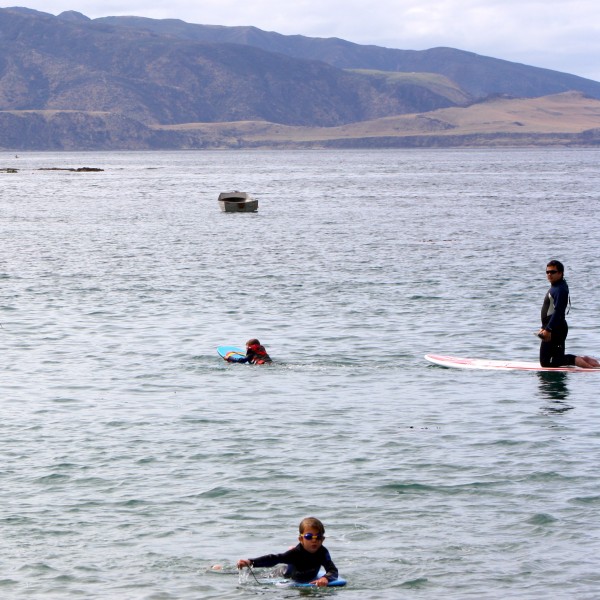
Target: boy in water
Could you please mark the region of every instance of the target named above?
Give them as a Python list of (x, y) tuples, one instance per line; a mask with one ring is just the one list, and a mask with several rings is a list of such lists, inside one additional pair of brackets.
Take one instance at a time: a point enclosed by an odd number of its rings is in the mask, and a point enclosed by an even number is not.
[(243, 363), (260, 364), (264, 364), (271, 363), (272, 361), (265, 349), (260, 343), (258, 339), (254, 338), (246, 341), (246, 356), (237, 358), (235, 357), (230, 357), (226, 359), (229, 362)]
[[(338, 571), (332, 560), (328, 550), (323, 545), (325, 529), (321, 521), (313, 517), (309, 517), (302, 520), (299, 525), (299, 543), (294, 547), (283, 553), (266, 555), (252, 559), (240, 559), (237, 564), (239, 570), (244, 567), (271, 567), (281, 563), (288, 565), (283, 574), (285, 578), (290, 578), (297, 582), (310, 583), (320, 587), (327, 586), (329, 582), (338, 579)], [(322, 565), (326, 572), (322, 577), (317, 578), (318, 572)]]

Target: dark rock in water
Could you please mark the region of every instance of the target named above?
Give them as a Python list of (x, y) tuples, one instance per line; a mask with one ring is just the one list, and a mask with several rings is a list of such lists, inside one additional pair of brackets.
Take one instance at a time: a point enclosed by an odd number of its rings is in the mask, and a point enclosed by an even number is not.
[(48, 168), (40, 168), (37, 170), (46, 170), (61, 171), (82, 172), (101, 172), (105, 170), (100, 168), (87, 167), (71, 168), (50, 167)]

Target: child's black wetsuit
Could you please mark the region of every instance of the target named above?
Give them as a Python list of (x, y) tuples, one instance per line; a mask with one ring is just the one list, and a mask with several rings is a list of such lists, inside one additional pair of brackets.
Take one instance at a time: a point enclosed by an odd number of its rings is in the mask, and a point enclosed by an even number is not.
[(326, 572), (324, 576), (330, 581), (335, 581), (338, 577), (338, 571), (332, 560), (328, 550), (322, 545), (315, 553), (311, 553), (304, 549), (302, 545), (298, 544), (297, 546), (283, 553), (265, 555), (254, 559), (250, 559), (253, 566), (258, 567), (270, 567), (280, 564), (287, 564), (288, 566), (284, 576), (299, 582), (305, 583), (317, 579), (320, 567), (323, 566)]

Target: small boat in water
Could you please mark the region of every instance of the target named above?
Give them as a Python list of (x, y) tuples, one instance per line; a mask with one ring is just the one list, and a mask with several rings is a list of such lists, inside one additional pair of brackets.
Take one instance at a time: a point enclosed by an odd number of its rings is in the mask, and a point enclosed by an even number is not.
[(234, 192), (223, 192), (219, 194), (218, 201), (222, 212), (255, 212), (258, 208), (258, 200), (252, 198), (248, 193), (244, 192), (232, 191)]

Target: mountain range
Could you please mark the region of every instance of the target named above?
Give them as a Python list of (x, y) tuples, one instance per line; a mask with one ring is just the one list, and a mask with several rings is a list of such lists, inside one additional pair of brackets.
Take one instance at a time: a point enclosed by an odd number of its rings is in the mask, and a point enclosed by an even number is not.
[(447, 48), (414, 51), (359, 45), (344, 40), (281, 35), (251, 27), (222, 27), (136, 17), (109, 17), (92, 19), (71, 10), (57, 16), (21, 7), (0, 9), (0, 148), (15, 150), (51, 150), (319, 146), (358, 147), (483, 145), (500, 144), (563, 144), (594, 145), (600, 143), (600, 83), (572, 75)]

